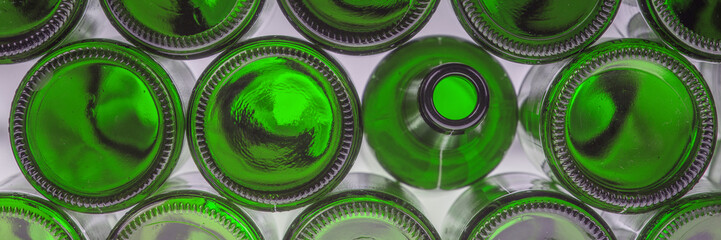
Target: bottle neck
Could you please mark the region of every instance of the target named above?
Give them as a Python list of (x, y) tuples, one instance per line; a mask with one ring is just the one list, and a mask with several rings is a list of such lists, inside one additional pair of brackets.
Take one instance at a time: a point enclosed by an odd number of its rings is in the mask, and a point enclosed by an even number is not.
[(424, 121), (435, 130), (442, 133), (461, 134), (466, 130), (474, 127), (484, 119), (489, 106), (489, 90), (485, 79), (474, 69), (468, 65), (456, 63), (447, 63), (431, 69), (429, 73), (425, 75), (419, 86), (417, 97), (419, 111)]

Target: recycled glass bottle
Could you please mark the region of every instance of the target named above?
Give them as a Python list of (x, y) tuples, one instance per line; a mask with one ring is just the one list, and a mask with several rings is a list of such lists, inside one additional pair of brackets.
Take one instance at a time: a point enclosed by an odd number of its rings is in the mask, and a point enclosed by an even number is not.
[(25, 61), (41, 55), (65, 39), (83, 17), (83, 13), (88, 3), (86, 0), (39, 0), (17, 1), (6, 0), (0, 2), (0, 65)]
[(582, 1), (568, 0), (452, 0), (458, 19), (469, 34), (478, 42), (488, 50), (498, 56), (511, 61), (533, 64), (552, 62), (564, 59), (586, 48), (599, 38), (610, 25), (620, 5), (621, 0), (586, 0)]
[(270, 211), (285, 210), (299, 207), (307, 204), (331, 190), (348, 172), (357, 155), (362, 136), (359, 103), (356, 91), (342, 68), (330, 57), (320, 50), (294, 39), (282, 37), (266, 37), (248, 41), (222, 54), (207, 68), (198, 81), (191, 97), (188, 130), (192, 153), (196, 163), (208, 182), (220, 193), (251, 208)]
[(514, 89), (504, 69), (488, 54), (474, 44), (457, 38), (442, 36), (435, 36), (418, 39), (398, 48), (383, 59), (376, 68), (369, 81), (364, 94), (364, 121), (368, 142), (379, 162), (391, 175), (403, 182), (416, 187), (450, 189), (463, 187), (485, 176), (498, 164), (510, 145), (515, 132), (517, 120), (517, 104)]
[(718, 62), (721, 61), (721, 21), (719, 21), (721, 5), (721, 1), (715, 0), (675, 0), (671, 1), (655, 0), (638, 0), (639, 6), (644, 16), (655, 32), (661, 36), (665, 41), (684, 53), (694, 57)]
[(284, 240), (329, 240), (374, 239), (415, 239), (441, 240), (431, 224), (415, 206), (419, 206), (418, 201), (398, 184), (377, 175), (361, 173), (352, 173), (329, 195), (305, 209), (293, 222), (287, 231)]
[(538, 66), (529, 72), (519, 94), (521, 119), (519, 138), (528, 155), (542, 164), (545, 171), (584, 203), (607, 211), (623, 213), (639, 213), (658, 208), (679, 198), (695, 185), (708, 166), (715, 148), (717, 129), (716, 109), (708, 86), (696, 68), (675, 51), (649, 41), (634, 39), (626, 39), (602, 43), (585, 51), (568, 62), (549, 66)]
[(204, 1), (182, 0), (175, 1), (165, 0), (158, 1), (132, 0), (102, 0), (100, 1), (107, 16), (119, 32), (128, 40), (150, 52), (168, 57), (180, 59), (197, 58), (213, 54), (233, 43), (249, 29), (262, 7), (264, 0), (224, 0)]
[(119, 220), (107, 238), (115, 240), (136, 239), (180, 240), (185, 239), (189, 240), (198, 239), (230, 239), (263, 240), (264, 236), (252, 217), (232, 203), (225, 199), (215, 195), (211, 188), (206, 190), (196, 184), (203, 181), (202, 177), (195, 173), (190, 173), (172, 177), (160, 191), (161, 193), (145, 200), (134, 207)]
[(0, 193), (0, 231), (3, 239), (14, 239), (45, 240), (49, 239), (78, 240), (87, 239), (74, 220), (51, 203), (39, 198), (19, 193)]
[(181, 105), (178, 94), (167, 72), (148, 55), (129, 45), (109, 40), (87, 40), (64, 46), (44, 56), (29, 71), (17, 89), (10, 114), (11, 143), (18, 165), (29, 182), (44, 196), (63, 207), (76, 211), (94, 213), (113, 211), (129, 207), (146, 197), (160, 186), (175, 166), (182, 144), (184, 121)]
[(438, 4), (438, 0), (394, 0), (390, 1), (372, 0), (359, 1), (343, 0), (339, 1), (325, 0), (279, 0), (287, 18), (307, 38), (331, 50), (347, 54), (370, 54), (385, 51), (403, 43), (423, 27), (434, 11)]
[(523, 173), (508, 173), (488, 178), (474, 185), (463, 193), (453, 204), (444, 222), (443, 238), (449, 240), (500, 239), (616, 239), (607, 224), (596, 212), (579, 201), (561, 192), (557, 186), (534, 175)]

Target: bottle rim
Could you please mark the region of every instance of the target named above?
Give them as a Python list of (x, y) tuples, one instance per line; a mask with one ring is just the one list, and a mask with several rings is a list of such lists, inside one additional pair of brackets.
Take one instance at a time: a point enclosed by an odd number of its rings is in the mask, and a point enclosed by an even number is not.
[(350, 190), (331, 195), (305, 209), (292, 223), (286, 232), (284, 239), (315, 239), (321, 230), (335, 223), (341, 222), (350, 217), (356, 217), (363, 216), (375, 218), (380, 218), (387, 223), (395, 226), (400, 231), (407, 236), (414, 236), (414, 239), (440, 239), (437, 233), (428, 220), (419, 210), (395, 196), (373, 190)]
[[(480, 122), (485, 116), (489, 106), (489, 91), (487, 83), (481, 74), (473, 68), (467, 65), (459, 63), (447, 63), (433, 68), (424, 78), (421, 83), (418, 93), (418, 99), (421, 115), (428, 125), (440, 132), (456, 134), (462, 134), (465, 130), (473, 127)], [(438, 111), (433, 102), (433, 96), (437, 85), (444, 79), (451, 76), (459, 76), (469, 81), (477, 95), (476, 103), (474, 108), (469, 115), (461, 119), (455, 120), (447, 118)]]
[[(170, 213), (175, 214), (179, 213), (186, 214), (200, 214), (215, 220), (215, 222), (224, 226), (228, 233), (232, 233), (236, 239), (263, 239), (261, 232), (258, 227), (247, 214), (235, 205), (220, 197), (202, 191), (192, 190), (179, 190), (161, 194), (148, 199), (140, 203), (134, 207), (123, 216), (113, 228), (108, 238), (117, 239), (130, 239), (133, 233), (138, 230), (146, 223), (162, 215)], [(193, 201), (203, 199), (207, 201), (212, 201), (215, 208), (211, 209), (205, 204), (199, 205)], [(175, 201), (172, 203), (166, 203), (171, 200)]]
[(124, 1), (120, 0), (100, 0), (101, 4), (106, 16), (110, 19), (112, 24), (124, 37), (137, 45), (147, 50), (165, 57), (180, 59), (198, 58), (208, 56), (229, 45), (236, 41), (239, 37), (246, 33), (256, 20), (266, 0), (250, 0), (252, 4), (244, 4), (246, 1), (237, 0), (231, 11), (221, 22), (201, 32), (195, 34), (184, 36), (171, 36), (161, 33), (150, 28), (140, 22), (125, 8)]
[(620, 5), (621, 0), (597, 0), (596, 12), (585, 21), (585, 25), (577, 27), (573, 31), (553, 40), (547, 39), (543, 41), (529, 40), (520, 40), (513, 37), (508, 37), (510, 34), (496, 23), (490, 16), (481, 0), (452, 0), (453, 6), (463, 26), (472, 38), (483, 45), (488, 50), (500, 57), (510, 61), (531, 64), (539, 64), (559, 61), (577, 53), (595, 42), (610, 25), (614, 18)]
[[(674, 51), (653, 42), (637, 39), (624, 39), (603, 43), (590, 49), (573, 59), (557, 74), (551, 85), (555, 89), (560, 89), (564, 91), (549, 91), (544, 98), (541, 113), (544, 151), (552, 171), (564, 186), (580, 198), (588, 200), (587, 204), (609, 211), (624, 213), (639, 213), (649, 211), (658, 207), (662, 204), (679, 198), (693, 187), (708, 166), (715, 147), (717, 129), (714, 104), (709, 88), (701, 75), (690, 62)], [(674, 176), (664, 180), (661, 184), (654, 184), (650, 190), (636, 191), (619, 191), (600, 184), (586, 176), (570, 152), (566, 133), (565, 120), (571, 97), (593, 70), (609, 62), (630, 58), (638, 58), (661, 65), (672, 71), (682, 82), (693, 104), (694, 118), (693, 131), (699, 133), (695, 135), (694, 145), (687, 148), (689, 153), (678, 161), (685, 163), (676, 172)], [(627, 46), (616, 46), (623, 43)]]
[[(193, 157), (205, 179), (220, 193), (248, 207), (265, 211), (273, 211), (294, 209), (310, 203), (311, 200), (328, 192), (337, 185), (348, 172), (359, 151), (362, 134), (362, 125), (360, 125), (360, 108), (357, 93), (342, 67), (331, 57), (321, 50), (295, 38), (280, 36), (270, 36), (252, 39), (228, 50), (213, 61), (200, 77), (193, 91), (188, 117), (195, 121), (188, 121), (188, 139)], [(339, 118), (343, 127), (339, 130), (341, 139), (332, 160), (322, 172), (307, 183), (296, 188), (279, 191), (264, 191), (252, 189), (238, 183), (221, 171), (214, 157), (209, 150), (209, 145), (206, 140), (204, 128), (206, 109), (216, 87), (224, 82), (226, 77), (247, 63), (270, 56), (280, 56), (294, 58), (303, 62), (319, 71), (333, 87), (334, 94), (327, 94), (340, 104)]]
[[(474, 216), (467, 226), (461, 239), (487, 239), (493, 233), (502, 228), (504, 223), (511, 219), (525, 214), (534, 212), (555, 214), (566, 217), (576, 222), (585, 232), (593, 237), (597, 240), (602, 240), (615, 239), (608, 226), (601, 217), (592, 210), (574, 199), (558, 193), (544, 190), (524, 190), (500, 197), (494, 202), (503, 202), (506, 204), (489, 206), (485, 207)], [(518, 201), (532, 199), (532, 201), (528, 202), (518, 203)]]
[(0, 64), (7, 60), (11, 62), (16, 62), (25, 61), (41, 54), (46, 50), (57, 44), (78, 24), (87, 5), (87, 0), (59, 0), (57, 8), (46, 21), (42, 22), (40, 27), (35, 30), (16, 36), (11, 37), (4, 39), (0, 38)]
[(0, 214), (4, 217), (16, 217), (42, 225), (42, 227), (58, 239), (81, 239), (85, 237), (75, 221), (65, 213), (45, 200), (29, 195), (17, 193), (0, 193), (0, 202), (7, 201), (14, 201), (22, 206), (16, 206), (0, 205)]
[(665, 0), (638, 0), (641, 12), (645, 17), (650, 25), (655, 26), (653, 29), (660, 35), (664, 36), (664, 40), (670, 41), (676, 43), (684, 53), (703, 59), (715, 61), (721, 61), (721, 39), (714, 39), (699, 34), (695, 31), (690, 29), (680, 21), (678, 17)]
[[(16, 160), (25, 177), (40, 193), (63, 207), (79, 212), (98, 213), (124, 209), (140, 201), (158, 188), (169, 175), (177, 162), (182, 144), (184, 120), (180, 103), (178, 94), (165, 70), (148, 55), (129, 45), (111, 40), (89, 39), (64, 46), (46, 55), (37, 62), (23, 79), (16, 92), (10, 113), (11, 143)], [(78, 61), (84, 61), (98, 59), (120, 63), (135, 71), (149, 85), (148, 90), (154, 97), (162, 118), (163, 128), (159, 150), (149, 167), (140, 175), (119, 189), (114, 189), (112, 194), (81, 194), (65, 190), (42, 173), (30, 149), (26, 129), (26, 121), (31, 109), (31, 103), (45, 81), (51, 81), (45, 78), (61, 66)]]
[[(692, 222), (697, 219), (712, 216), (717, 216), (721, 215), (721, 193), (702, 193), (681, 200), (672, 208), (667, 208), (656, 214), (653, 218), (640, 233), (641, 239), (652, 239), (667, 240), (674, 239), (673, 237), (683, 226)], [(700, 206), (693, 206), (698, 203)]]
[(339, 53), (348, 54), (364, 55), (378, 53), (389, 50), (411, 38), (414, 35), (424, 26), (437, 7), (439, 0), (419, 0), (410, 6), (403, 18), (397, 21), (389, 27), (371, 32), (356, 32), (346, 31), (332, 27), (317, 18), (307, 7), (302, 1), (284, 0), (278, 0), (279, 4), (284, 9), (285, 15), (295, 28), (306, 37), (328, 49)]

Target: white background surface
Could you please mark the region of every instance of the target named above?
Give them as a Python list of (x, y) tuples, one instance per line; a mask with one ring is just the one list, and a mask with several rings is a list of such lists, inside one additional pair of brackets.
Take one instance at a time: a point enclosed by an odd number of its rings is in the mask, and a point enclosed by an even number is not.
[[(9, 142), (8, 129), (8, 119), (12, 100), (16, 89), (25, 74), (37, 59), (29, 62), (9, 65), (0, 65), (0, 130), (0, 165), (0, 179), (16, 174), (20, 172), (14, 159)], [(266, 0), (265, 7), (261, 12), (261, 16), (255, 24), (255, 32), (247, 34), (244, 38), (272, 35), (284, 35), (304, 39), (288, 22), (275, 0)], [(451, 35), (472, 41), (458, 21), (449, 0), (439, 0), (439, 5), (427, 24), (414, 38), (431, 35)], [(442, 229), (443, 218), (454, 200), (464, 189), (450, 191), (432, 190), (422, 190), (406, 187), (422, 200), (421, 208), (440, 233)], [(367, 80), (378, 62), (385, 56), (388, 52), (367, 56), (349, 56), (330, 52), (342, 65), (348, 73), (360, 96), (362, 96)], [(500, 164), (490, 175), (506, 172), (517, 171), (541, 174), (533, 164), (528, 161), (518, 141), (515, 139), (507, 154)], [(368, 145), (364, 142), (356, 163), (350, 172), (370, 172), (389, 177), (376, 161)], [(602, 38), (607, 39), (619, 38), (625, 30), (628, 19), (638, 11), (628, 5), (623, 5), (612, 26)], [(109, 38), (126, 42), (111, 25), (98, 8), (90, 11), (97, 21), (99, 31), (91, 36), (97, 38)], [(518, 91), (525, 74), (531, 66), (513, 63), (499, 59), (511, 78), (514, 86)], [(276, 220), (278, 236), (282, 236), (289, 223), (300, 210), (288, 211), (290, 212), (267, 214)], [(200, 59), (185, 61), (194, 74), (193, 79), (197, 79), (204, 69), (217, 55)], [(183, 172), (198, 171), (187, 153), (187, 146), (184, 146), (185, 153), (173, 175)], [(121, 213), (100, 215), (111, 221)], [(186, 103), (189, 95), (185, 94), (181, 96)]]

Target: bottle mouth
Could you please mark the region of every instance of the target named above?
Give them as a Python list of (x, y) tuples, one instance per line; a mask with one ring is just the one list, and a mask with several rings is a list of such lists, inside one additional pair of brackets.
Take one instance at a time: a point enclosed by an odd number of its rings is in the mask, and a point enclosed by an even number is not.
[(489, 92), (487, 84), (484, 78), (476, 70), (469, 66), (457, 63), (448, 63), (433, 68), (424, 78), (421, 83), (418, 94), (418, 102), (421, 115), (426, 122), (437, 131), (455, 134), (460, 134), (476, 125), (485, 118), (489, 105)]

